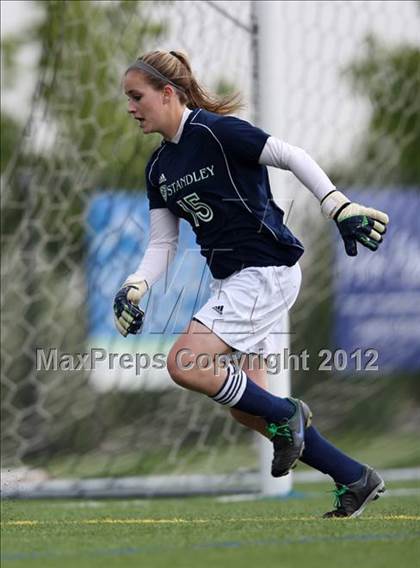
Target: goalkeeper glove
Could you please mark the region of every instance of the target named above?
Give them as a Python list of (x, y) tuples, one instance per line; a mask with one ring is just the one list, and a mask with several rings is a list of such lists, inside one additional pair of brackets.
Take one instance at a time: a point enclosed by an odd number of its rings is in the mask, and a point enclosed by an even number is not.
[(335, 189), (325, 197), (321, 203), (321, 208), (325, 216), (334, 219), (344, 242), (346, 253), (350, 256), (357, 256), (357, 241), (374, 252), (376, 251), (383, 238), (389, 219), (387, 214), (375, 209), (365, 207), (359, 204), (350, 202), (346, 196)]
[(113, 308), (114, 310), (114, 320), (116, 327), (121, 334), (125, 337), (129, 334), (136, 334), (142, 329), (144, 318), (144, 311), (137, 306), (148, 289), (146, 281), (131, 283), (125, 283), (115, 296)]

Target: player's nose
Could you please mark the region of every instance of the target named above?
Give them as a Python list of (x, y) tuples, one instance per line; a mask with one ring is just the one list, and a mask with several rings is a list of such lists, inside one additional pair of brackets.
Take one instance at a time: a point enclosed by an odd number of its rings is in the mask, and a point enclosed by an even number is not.
[(136, 106), (135, 106), (134, 102), (130, 101), (128, 101), (128, 112), (129, 114), (133, 114), (136, 110)]

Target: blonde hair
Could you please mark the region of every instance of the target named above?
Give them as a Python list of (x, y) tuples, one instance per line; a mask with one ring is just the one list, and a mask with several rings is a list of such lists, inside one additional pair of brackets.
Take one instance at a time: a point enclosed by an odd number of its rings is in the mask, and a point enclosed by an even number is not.
[[(230, 114), (238, 110), (243, 107), (238, 92), (229, 95), (221, 96), (211, 93), (198, 83), (192, 72), (188, 56), (184, 51), (168, 51), (157, 50), (145, 54), (139, 57), (133, 65), (128, 68), (127, 72), (136, 68), (136, 63), (145, 63), (155, 69), (158, 73), (155, 75), (139, 68), (139, 70), (145, 74), (149, 83), (157, 89), (163, 88), (168, 82), (173, 85), (179, 87), (176, 91), (181, 103), (185, 104), (189, 108), (202, 108), (208, 111), (224, 115)], [(166, 83), (163, 78), (169, 79)]]

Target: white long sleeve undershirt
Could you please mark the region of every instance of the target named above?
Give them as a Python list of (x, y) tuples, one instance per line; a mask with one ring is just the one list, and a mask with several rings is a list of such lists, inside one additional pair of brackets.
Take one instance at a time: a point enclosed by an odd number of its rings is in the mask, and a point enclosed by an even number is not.
[[(160, 208), (150, 210), (151, 231), (149, 243), (142, 260), (136, 271), (126, 279), (125, 284), (143, 281), (150, 287), (157, 281), (168, 268), (176, 254), (178, 241), (179, 227), (179, 219), (166, 208)], [(328, 194), (336, 189), (329, 178), (321, 168), (303, 149), (291, 145), (274, 137), (269, 137), (263, 149), (259, 159), (259, 164), (290, 170), (299, 180), (304, 185), (321, 201)]]
[(289, 144), (274, 137), (269, 137), (266, 142), (259, 159), (260, 164), (268, 166), (272, 166), (286, 170), (290, 170), (302, 184), (306, 186), (320, 201), (329, 193), (335, 190), (336, 188), (323, 170), (303, 149)]
[(150, 239), (146, 250), (141, 262), (136, 271), (127, 278), (124, 284), (146, 281), (149, 288), (159, 279), (169, 266), (176, 254), (178, 242), (179, 226), (179, 219), (166, 208), (160, 208), (150, 210)]

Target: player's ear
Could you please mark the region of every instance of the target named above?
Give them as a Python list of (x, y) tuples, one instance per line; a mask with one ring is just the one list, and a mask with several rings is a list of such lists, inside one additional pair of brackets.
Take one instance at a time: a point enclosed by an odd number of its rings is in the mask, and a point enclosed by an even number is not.
[(165, 85), (163, 88), (163, 102), (164, 104), (168, 104), (175, 93), (174, 89), (173, 87), (169, 85)]

